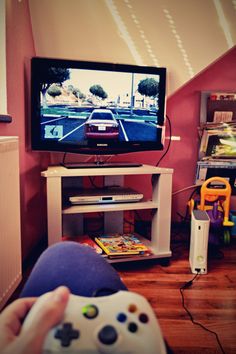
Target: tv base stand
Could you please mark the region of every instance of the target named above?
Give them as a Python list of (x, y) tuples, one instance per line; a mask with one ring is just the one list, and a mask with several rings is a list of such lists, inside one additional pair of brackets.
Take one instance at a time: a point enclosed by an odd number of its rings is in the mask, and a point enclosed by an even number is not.
[[(124, 211), (133, 210), (152, 210), (151, 235), (151, 240), (147, 240), (144, 236), (143, 240), (147, 246), (151, 249), (152, 254), (144, 257), (136, 256), (124, 259), (116, 259), (108, 260), (110, 263), (162, 258), (162, 259), (171, 257), (170, 242), (172, 177), (173, 170), (146, 165), (136, 167), (132, 167), (96, 168), (66, 168), (62, 166), (52, 166), (40, 174), (47, 179), (47, 210), (48, 232), (48, 246), (60, 241), (63, 235), (71, 236), (73, 226), (78, 236), (83, 234), (83, 214), (92, 213), (104, 213), (104, 219), (107, 215), (107, 220), (104, 221), (104, 233), (119, 232), (122, 225)], [(133, 203), (92, 204), (90, 205), (72, 205), (64, 204), (64, 195), (67, 187), (82, 188), (82, 177), (92, 177), (101, 176), (110, 181), (121, 179), (125, 176), (136, 176), (139, 175), (152, 175), (152, 195), (151, 199), (143, 200)]]

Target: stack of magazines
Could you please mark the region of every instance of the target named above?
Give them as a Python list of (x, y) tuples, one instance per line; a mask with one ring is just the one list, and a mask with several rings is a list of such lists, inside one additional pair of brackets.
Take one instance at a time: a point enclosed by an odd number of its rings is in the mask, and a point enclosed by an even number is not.
[(109, 258), (113, 258), (130, 257), (135, 255), (146, 256), (151, 254), (150, 250), (141, 240), (137, 235), (131, 234), (117, 234), (113, 235), (103, 235), (99, 237), (95, 237), (95, 241), (101, 248)]

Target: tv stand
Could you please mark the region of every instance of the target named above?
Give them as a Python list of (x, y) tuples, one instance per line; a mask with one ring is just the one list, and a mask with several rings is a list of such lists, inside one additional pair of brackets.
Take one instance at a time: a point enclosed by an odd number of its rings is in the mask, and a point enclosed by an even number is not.
[(62, 166), (68, 169), (91, 168), (108, 168), (133, 167), (139, 167), (143, 165), (141, 163), (129, 162), (110, 162), (96, 161), (94, 162), (85, 162), (65, 163), (61, 163)]
[[(123, 259), (108, 259), (109, 263), (144, 260), (147, 259), (167, 258), (171, 257), (170, 240), (171, 212), (172, 182), (173, 169), (161, 168), (147, 165), (143, 165), (139, 167), (103, 168), (104, 167), (83, 169), (78, 168), (68, 169), (62, 166), (51, 166), (40, 174), (47, 179), (47, 211), (48, 233), (48, 246), (60, 241), (63, 235), (72, 236), (75, 230), (75, 236), (83, 235), (83, 220), (84, 214), (91, 213), (104, 213), (104, 233), (120, 233), (123, 229), (124, 211), (133, 210), (152, 210), (151, 235), (151, 240), (147, 238), (143, 237), (143, 242), (152, 250), (152, 254), (144, 257), (136, 256)], [(63, 201), (68, 187), (79, 188), (83, 187), (83, 177), (103, 177), (105, 180), (105, 185), (110, 186), (122, 179), (122, 187), (124, 184), (124, 176), (132, 176), (135, 178), (142, 175), (152, 176), (152, 194), (149, 199), (145, 198), (140, 201), (133, 203), (93, 204), (85, 205), (69, 205)], [(143, 185), (143, 190), (145, 190), (146, 185)], [(150, 178), (148, 180), (150, 184)]]

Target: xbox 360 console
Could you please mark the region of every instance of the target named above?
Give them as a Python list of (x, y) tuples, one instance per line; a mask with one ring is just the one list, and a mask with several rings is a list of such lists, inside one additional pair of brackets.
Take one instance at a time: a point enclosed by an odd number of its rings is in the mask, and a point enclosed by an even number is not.
[[(141, 354), (145, 353), (152, 354), (167, 354), (166, 348), (158, 321), (148, 301), (142, 296), (136, 293), (127, 291), (120, 291), (109, 296), (93, 297), (84, 297), (71, 295), (64, 316), (63, 321), (50, 331), (44, 344), (43, 354), (47, 353), (94, 354), (102, 353), (107, 354), (117, 354), (128, 353)], [(36, 301), (23, 324), (23, 330), (31, 330), (33, 321), (38, 312), (38, 308), (48, 301), (48, 294), (44, 294)]]
[(190, 245), (189, 260), (192, 273), (197, 274), (195, 273), (207, 274), (207, 266), (208, 258), (207, 260), (208, 248), (209, 231), (210, 223), (210, 219), (206, 211), (198, 210), (193, 210), (191, 216), (191, 236)]

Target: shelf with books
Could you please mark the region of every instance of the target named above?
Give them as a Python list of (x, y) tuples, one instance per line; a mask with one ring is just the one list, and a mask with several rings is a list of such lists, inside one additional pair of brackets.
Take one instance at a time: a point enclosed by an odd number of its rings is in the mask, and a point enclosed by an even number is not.
[[(122, 238), (124, 236), (128, 238), (134, 239), (134, 237), (139, 240), (142, 245), (142, 252), (133, 252), (118, 254), (112, 254), (108, 255), (99, 245), (96, 240), (100, 236), (95, 237), (86, 235), (81, 235), (72, 237), (68, 236), (63, 236), (61, 241), (70, 241), (77, 242), (92, 248), (95, 252), (99, 254), (104, 258), (110, 263), (127, 262), (136, 260), (155, 259), (156, 255), (152, 249), (151, 242), (144, 237), (135, 233), (130, 234), (120, 235), (118, 236)], [(117, 237), (118, 235), (107, 235), (108, 239), (115, 236)]]
[(228, 123), (232, 121), (232, 120), (236, 120), (236, 92), (211, 91), (201, 91), (201, 104), (200, 119), (201, 123), (221, 123), (223, 122)]
[[(123, 261), (154, 258), (167, 258), (171, 257), (170, 242), (171, 208), (172, 177), (173, 173), (173, 169), (161, 168), (148, 165), (141, 165), (143, 166), (132, 168), (109, 168), (67, 169), (61, 166), (53, 166), (42, 172), (42, 176), (46, 178), (47, 186), (48, 246), (60, 241), (63, 235), (67, 235), (70, 237), (74, 235), (84, 235), (84, 216), (89, 215), (93, 216), (92, 213), (101, 213), (101, 218), (104, 217), (103, 226), (103, 233), (109, 234), (120, 233), (124, 232), (124, 215), (126, 211), (147, 210), (151, 210), (152, 219), (151, 222), (151, 240), (143, 238), (151, 252), (145, 255), (134, 255), (119, 259), (109, 259), (110, 263)], [(137, 202), (106, 203), (81, 205), (68, 205), (68, 203), (64, 203), (64, 194), (68, 184), (73, 187), (82, 187), (81, 179), (85, 177), (103, 176), (109, 187), (112, 180), (113, 184), (119, 178), (123, 179), (126, 175), (133, 176), (146, 175), (151, 186), (152, 194), (150, 199), (143, 199)]]
[(236, 172), (236, 92), (205, 91), (201, 93), (201, 105), (200, 118), (199, 135), (200, 139), (199, 150), (199, 160), (197, 163), (197, 167), (195, 183), (200, 186), (207, 178), (215, 177), (222, 177), (228, 180), (232, 188), (232, 194), (236, 194), (235, 176)]

